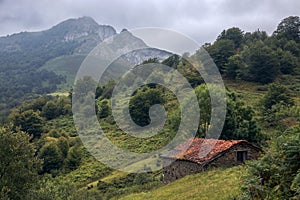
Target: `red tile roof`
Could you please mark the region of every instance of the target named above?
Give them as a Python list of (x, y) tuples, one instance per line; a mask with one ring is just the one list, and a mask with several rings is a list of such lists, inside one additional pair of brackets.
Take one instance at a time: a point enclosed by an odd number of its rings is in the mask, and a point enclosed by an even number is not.
[(173, 158), (177, 159), (186, 160), (194, 162), (201, 164), (206, 163), (206, 162), (211, 160), (220, 154), (228, 150), (236, 144), (245, 143), (249, 144), (255, 148), (261, 149), (251, 144), (245, 140), (223, 140), (211, 139), (197, 138), (193, 138), (179, 145), (175, 148), (175, 151), (167, 156), (162, 156), (165, 157)]

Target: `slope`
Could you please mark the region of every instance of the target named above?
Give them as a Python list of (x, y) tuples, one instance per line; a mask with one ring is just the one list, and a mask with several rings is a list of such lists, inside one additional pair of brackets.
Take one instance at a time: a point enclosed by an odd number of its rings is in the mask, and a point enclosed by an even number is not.
[(187, 199), (212, 200), (217, 199), (219, 200), (232, 199), (239, 194), (240, 190), (241, 177), (245, 169), (242, 165), (238, 167), (229, 168), (221, 169), (216, 169), (210, 170), (205, 172), (187, 176), (171, 183), (158, 188), (151, 191), (133, 194), (126, 196), (120, 199), (127, 200), (139, 200), (146, 199), (151, 200), (162, 199), (179, 199), (177, 200)]

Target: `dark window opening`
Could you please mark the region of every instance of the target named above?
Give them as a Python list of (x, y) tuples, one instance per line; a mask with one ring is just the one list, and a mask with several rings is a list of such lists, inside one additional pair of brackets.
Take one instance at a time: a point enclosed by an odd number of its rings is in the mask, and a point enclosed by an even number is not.
[(237, 151), (237, 161), (242, 163), (246, 162), (244, 161), (247, 160), (247, 151)]

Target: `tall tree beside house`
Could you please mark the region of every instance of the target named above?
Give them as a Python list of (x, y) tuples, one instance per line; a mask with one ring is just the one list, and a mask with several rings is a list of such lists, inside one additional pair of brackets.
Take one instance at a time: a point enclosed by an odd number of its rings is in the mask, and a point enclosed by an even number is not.
[[(227, 103), (225, 123), (220, 138), (221, 139), (231, 140), (236, 139), (242, 139), (247, 140), (254, 143), (260, 143), (263, 138), (256, 123), (254, 116), (254, 112), (252, 108), (246, 106), (239, 100), (235, 93), (227, 91), (226, 99)], [(195, 93), (198, 99), (200, 111), (200, 122), (197, 137), (204, 137), (208, 131), (210, 127), (211, 110), (210, 97), (208, 89), (206, 85), (201, 85), (195, 88)], [(218, 88), (212, 87), (212, 92), (218, 92)]]

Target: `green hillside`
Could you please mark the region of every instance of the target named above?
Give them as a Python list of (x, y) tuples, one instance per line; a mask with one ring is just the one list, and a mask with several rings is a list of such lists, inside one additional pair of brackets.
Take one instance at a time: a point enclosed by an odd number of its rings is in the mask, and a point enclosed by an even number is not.
[(61, 84), (57, 86), (59, 91), (68, 91), (73, 86), (75, 77), (78, 70), (83, 60), (85, 59), (86, 55), (70, 55), (66, 56), (63, 56), (55, 58), (45, 63), (40, 69), (41, 70), (46, 70), (55, 72), (58, 75), (60, 75), (66, 78), (66, 82)]
[[(60, 92), (67, 90), (83, 57), (73, 53), (80, 43), (68, 43), (64, 52), (57, 52), (62, 44), (58, 40), (51, 56), (42, 57), (46, 50), (40, 52), (35, 46), (42, 48), (37, 40), (31, 48), (36, 57), (31, 60), (33, 54), (24, 54), (24, 59), (14, 61), (15, 54), (7, 57), (6, 64), (16, 65), (8, 68), (2, 65), (9, 73), (0, 73), (0, 77), (4, 83), (0, 88), (3, 95), (0, 100), (1, 115), (8, 115), (0, 126), (0, 199), (76, 200), (137, 199), (248, 199), (300, 199), (300, 89), (300, 18), (291, 16), (282, 21), (272, 35), (260, 30), (248, 34), (235, 27), (223, 31), (214, 43), (204, 45), (221, 72), (226, 88), (224, 96), (220, 96), (226, 103), (226, 113), (225, 120), (217, 114), (216, 121), (224, 120), (224, 125), (217, 139), (232, 140), (246, 140), (261, 147), (264, 151), (260, 159), (238, 167), (212, 169), (196, 174), (190, 175), (166, 185), (162, 183), (162, 170), (154, 171), (154, 167), (162, 167), (162, 161), (157, 153), (141, 161), (136, 155), (156, 151), (170, 143), (177, 133), (181, 122), (181, 113), (199, 106), (201, 113), (198, 119), (187, 119), (189, 124), (194, 120), (200, 121), (193, 129), (184, 130), (183, 136), (188, 132), (196, 132), (195, 137), (206, 137), (214, 127), (210, 120), (213, 108), (208, 87), (193, 65), (186, 60), (184, 56), (173, 55), (162, 61), (154, 58), (147, 60), (142, 63), (158, 63), (166, 65), (182, 74), (193, 88), (197, 101), (197, 105), (192, 105), (189, 100), (180, 102), (172, 91), (163, 85), (151, 83), (141, 86), (130, 95), (125, 92), (129, 84), (137, 85), (142, 81), (135, 77), (128, 76), (121, 88), (121, 104), (129, 100), (128, 107), (130, 116), (122, 117), (126, 119), (131, 118), (136, 124), (143, 127), (152, 123), (153, 114), (161, 121), (161, 114), (151, 113), (152, 105), (161, 104), (166, 109), (166, 120), (158, 133), (151, 130), (152, 137), (135, 137), (120, 128), (115, 115), (122, 116), (125, 110), (122, 106), (112, 115), (112, 94), (117, 83), (112, 80), (100, 85), (91, 77), (80, 78), (70, 92), (60, 94), (57, 87), (60, 83)], [(123, 166), (124, 156), (120, 153), (115, 157), (113, 148), (105, 145), (107, 140), (99, 139), (98, 135), (107, 137), (113, 144), (121, 149), (136, 153), (130, 158), (125, 167), (137, 166), (140, 173), (127, 173), (115, 170)], [(106, 159), (118, 167), (110, 167), (96, 160), (83, 143), (88, 143)], [(147, 78), (165, 77), (166, 82), (175, 77), (167, 73), (151, 70)], [(220, 91), (215, 85), (211, 84), (211, 88), (218, 96)], [(42, 37), (42, 44), (48, 45), (47, 35)], [(104, 134), (95, 129), (95, 124), (101, 126)], [(90, 115), (99, 121), (91, 124)], [(94, 96), (88, 88), (97, 89)], [(67, 78), (67, 84), (63, 87), (63, 78)], [(191, 58), (198, 55), (199, 51), (194, 55), (185, 55)], [(31, 95), (27, 102), (22, 98)], [(62, 24), (58, 30), (65, 32), (61, 27), (67, 24)], [(0, 53), (0, 57), (5, 59), (6, 55)], [(19, 34), (17, 38), (23, 38), (24, 34)], [(184, 90), (186, 87), (180, 87), (176, 90)], [(13, 108), (9, 114), (7, 108)], [(79, 119), (75, 127), (74, 120)], [(129, 129), (136, 129), (126, 124)], [(61, 34), (62, 39), (67, 35)], [(26, 45), (21, 42), (22, 47)]]
[(150, 191), (132, 194), (119, 199), (126, 200), (142, 200), (146, 199), (151, 200), (155, 200), (159, 199), (164, 200), (172, 199), (177, 200), (187, 199), (210, 200), (231, 200), (235, 197), (239, 195), (240, 191), (240, 186), (242, 182), (241, 178), (246, 168), (239, 166), (241, 167), (236, 167), (221, 169), (214, 169), (201, 173), (189, 175), (183, 178), (178, 180), (171, 183)]

